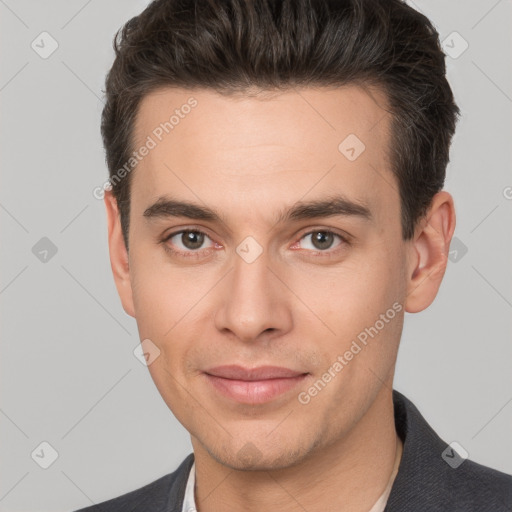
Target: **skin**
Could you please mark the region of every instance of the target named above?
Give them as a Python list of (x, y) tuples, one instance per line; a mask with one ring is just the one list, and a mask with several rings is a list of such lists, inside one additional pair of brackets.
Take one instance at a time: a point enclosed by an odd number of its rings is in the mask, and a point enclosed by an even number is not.
[[(386, 488), (400, 443), (394, 427), (392, 385), (404, 314), (422, 311), (433, 302), (445, 272), (450, 241), (456, 225), (452, 195), (443, 190), (434, 197), (427, 215), (418, 222), (413, 240), (402, 240), (398, 187), (387, 156), (391, 119), (383, 92), (353, 86), (334, 89), (308, 88), (258, 96), (223, 96), (208, 90), (163, 89), (145, 97), (138, 112), (135, 135), (138, 147), (153, 130), (192, 95), (199, 103), (138, 165), (132, 174), (129, 252), (124, 245), (116, 202), (110, 192), (105, 193), (111, 263), (116, 284), (125, 312), (136, 319), (141, 340), (151, 339), (161, 353), (148, 369), (166, 404), (191, 435), (196, 461), (195, 501), (200, 512), (227, 510), (321, 510), (368, 511)], [(265, 404), (240, 404), (217, 393), (204, 376), (205, 369), (224, 364), (285, 366), (309, 374), (299, 387)], [(323, 199), (335, 193), (369, 206), (372, 220), (346, 215), (278, 223), (277, 216), (300, 201)], [(298, 393), (308, 389), (347, 351), (358, 334), (374, 324), (396, 301), (403, 309), (305, 406), (298, 401)], [(216, 209), (222, 217), (221, 222), (175, 217), (146, 219), (144, 211), (164, 195)], [(208, 235), (199, 250), (185, 246), (180, 235), (160, 244), (165, 235), (187, 228), (199, 229)], [(349, 161), (337, 147), (350, 134), (355, 134), (367, 147), (355, 161)], [(249, 235), (264, 249), (261, 255), (250, 264), (237, 254), (236, 247)], [(314, 230), (348, 236), (349, 244), (334, 236), (331, 248), (317, 249), (308, 233)], [(196, 252), (195, 258), (166, 253), (164, 244), (181, 252)]]

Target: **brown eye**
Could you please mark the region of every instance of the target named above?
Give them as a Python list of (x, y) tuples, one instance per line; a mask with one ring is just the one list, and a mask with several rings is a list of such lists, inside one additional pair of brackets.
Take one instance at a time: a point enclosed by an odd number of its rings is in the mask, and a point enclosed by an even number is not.
[(322, 250), (328, 249), (332, 246), (334, 239), (334, 234), (330, 232), (320, 231), (312, 233), (312, 240), (311, 238), (312, 243), (317, 249)]
[(174, 252), (183, 254), (197, 252), (202, 249), (208, 249), (214, 246), (213, 242), (207, 234), (197, 230), (180, 230), (169, 235), (164, 241)]
[[(340, 244), (342, 242), (335, 243), (336, 238), (343, 242), (342, 237), (330, 231), (326, 230), (317, 230), (309, 232), (301, 239), (307, 241), (302, 246), (302, 248), (315, 250), (320, 251), (325, 251)], [(308, 242), (307, 240), (311, 240)]]
[(181, 234), (181, 242), (185, 248), (193, 250), (201, 248), (204, 242), (204, 238), (205, 238), (204, 234), (196, 231), (186, 231)]

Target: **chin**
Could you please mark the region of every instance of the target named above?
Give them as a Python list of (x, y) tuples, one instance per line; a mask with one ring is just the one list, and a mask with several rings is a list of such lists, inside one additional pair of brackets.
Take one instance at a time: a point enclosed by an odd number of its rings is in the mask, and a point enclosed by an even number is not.
[(228, 446), (216, 444), (215, 447), (205, 447), (211, 457), (219, 463), (234, 470), (243, 471), (272, 471), (289, 468), (298, 465), (308, 458), (315, 446), (315, 442), (310, 446), (306, 446), (303, 440), (299, 441), (301, 445), (284, 444), (283, 442), (271, 443), (264, 439), (260, 442), (256, 441), (239, 441), (235, 443), (232, 438)]

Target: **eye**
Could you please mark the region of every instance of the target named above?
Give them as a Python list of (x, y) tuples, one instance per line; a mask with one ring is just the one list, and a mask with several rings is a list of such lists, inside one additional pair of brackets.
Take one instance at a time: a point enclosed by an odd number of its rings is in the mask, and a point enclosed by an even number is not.
[[(201, 249), (208, 249), (214, 247), (214, 243), (206, 233), (198, 230), (182, 230), (180, 231), (171, 233), (161, 242), (164, 242), (164, 246), (168, 250), (175, 253), (185, 253), (197, 252)], [(205, 241), (211, 241), (208, 246), (204, 247)]]
[(322, 230), (318, 229), (305, 234), (301, 239), (301, 246), (300, 248), (316, 251), (325, 252), (330, 249), (339, 247), (348, 241), (340, 235), (328, 230)]
[[(196, 229), (184, 229), (170, 234), (161, 241), (166, 251), (172, 254), (185, 257), (198, 257), (210, 252), (209, 250), (215, 248), (223, 248), (217, 244), (204, 232)], [(294, 244), (293, 249), (304, 249), (315, 252), (324, 253), (331, 255), (341, 249), (346, 245), (350, 245), (348, 240), (344, 237), (327, 229), (317, 229), (304, 234), (300, 239), (300, 241)]]

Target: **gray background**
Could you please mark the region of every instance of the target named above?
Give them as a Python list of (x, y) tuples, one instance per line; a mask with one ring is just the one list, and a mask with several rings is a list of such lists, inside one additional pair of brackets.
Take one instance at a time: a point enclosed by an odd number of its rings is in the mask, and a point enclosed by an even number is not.
[[(114, 284), (109, 263), (104, 205), (91, 194), (107, 177), (99, 129), (104, 77), (113, 59), (111, 44), (114, 31), (148, 4), (142, 0), (54, 0), (50, 1), (0, 0), (1, 74), (0, 78), (2, 185), (0, 190), (1, 254), (0, 297), (2, 336), (1, 378), (0, 511), (65, 511), (105, 500), (141, 486), (175, 469), (191, 449), (188, 434), (167, 409), (145, 367), (132, 355), (138, 339), (135, 321), (123, 312)], [(418, 1), (413, 4), (432, 19), (456, 58), (448, 57), (449, 77), (463, 115), (454, 140), (446, 187), (453, 194), (457, 210), (456, 245), (437, 299), (427, 311), (407, 316), (394, 386), (412, 399), (445, 442), (458, 441), (474, 460), (512, 474), (512, 395), (511, 370), (512, 254), (511, 95), (511, 33), (512, 5), (510, 0)], [(43, 59), (30, 46), (43, 30), (49, 32), (60, 46), (50, 57)], [(45, 440), (58, 452), (58, 459), (47, 469), (42, 469), (30, 455)], [(45, 236), (57, 247), (56, 255), (41, 253), (47, 243)], [(459, 56), (465, 42), (452, 32), (456, 31), (470, 46)]]

